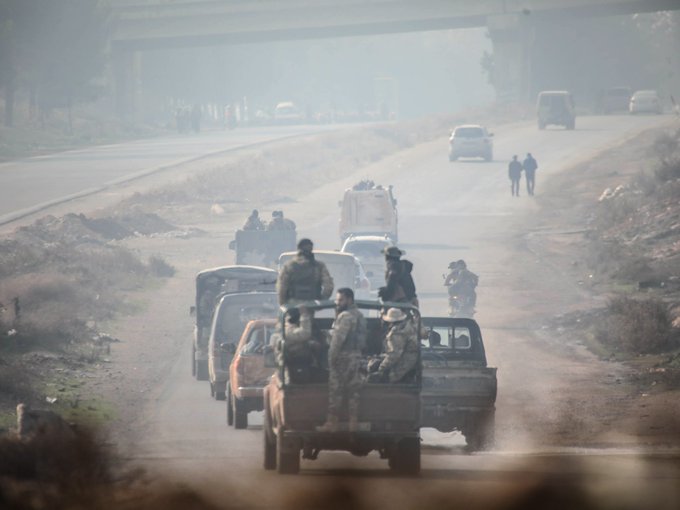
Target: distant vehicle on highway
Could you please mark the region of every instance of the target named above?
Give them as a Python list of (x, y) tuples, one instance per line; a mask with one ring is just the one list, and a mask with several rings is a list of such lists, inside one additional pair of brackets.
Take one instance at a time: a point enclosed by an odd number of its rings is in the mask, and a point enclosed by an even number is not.
[(661, 114), (663, 110), (659, 96), (656, 90), (641, 90), (634, 93), (630, 100), (629, 109), (630, 114), (647, 113), (652, 113)]
[(601, 111), (606, 114), (617, 112), (624, 112), (628, 111), (631, 97), (631, 89), (627, 87), (614, 87), (603, 90), (601, 100)]
[(277, 324), (277, 318), (252, 320), (246, 326), (236, 347), (236, 351), (229, 368), (229, 382), (227, 386), (227, 423), (237, 429), (245, 429), (248, 425), (248, 413), (252, 411), (261, 411), (263, 407), (263, 389), (268, 383), (274, 370), (265, 366), (265, 355), (273, 356), (273, 347), (270, 343), (271, 336)]
[(305, 114), (292, 102), (281, 102), (276, 105), (274, 112), (274, 122), (282, 124), (294, 124), (303, 123), (305, 120)]
[(449, 141), (449, 161), (454, 161), (461, 157), (481, 157), (488, 161), (493, 160), (493, 133), (489, 133), (486, 128), (480, 125), (463, 125), (455, 128), (452, 132)]
[(573, 96), (567, 91), (543, 91), (538, 94), (537, 105), (538, 128), (542, 130), (549, 125), (557, 125), (564, 126), (567, 130), (571, 130), (575, 129), (575, 106)]
[(371, 293), (374, 299), (377, 295), (377, 291), (381, 286), (385, 285), (385, 261), (383, 251), (386, 247), (394, 246), (394, 243), (390, 237), (386, 236), (374, 236), (352, 235), (346, 239), (340, 252), (353, 254), (361, 263), (365, 271), (371, 287)]

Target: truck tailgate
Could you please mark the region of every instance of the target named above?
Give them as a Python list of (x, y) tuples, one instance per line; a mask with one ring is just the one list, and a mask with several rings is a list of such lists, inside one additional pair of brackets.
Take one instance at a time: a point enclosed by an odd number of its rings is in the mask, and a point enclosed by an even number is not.
[(423, 369), (422, 391), (421, 396), (424, 405), (435, 403), (442, 405), (452, 405), (458, 407), (487, 407), (495, 402), (497, 390), (496, 368), (480, 367), (428, 367)]
[[(376, 431), (387, 431), (412, 430), (419, 428), (420, 404), (419, 387), (412, 385), (378, 384), (367, 384), (360, 390), (359, 422), (364, 430)], [(305, 385), (287, 385), (283, 392), (283, 422), (287, 430), (314, 430), (315, 426), (325, 422), (328, 405), (328, 384), (307, 384)]]

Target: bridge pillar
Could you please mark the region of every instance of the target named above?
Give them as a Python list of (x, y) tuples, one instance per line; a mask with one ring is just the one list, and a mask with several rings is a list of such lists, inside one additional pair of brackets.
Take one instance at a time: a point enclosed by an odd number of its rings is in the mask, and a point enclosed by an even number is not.
[(140, 92), (140, 57), (139, 53), (132, 50), (122, 49), (114, 49), (113, 54), (114, 81), (115, 85), (116, 111), (117, 115), (121, 118), (137, 118), (138, 100)]
[(497, 100), (501, 102), (531, 102), (533, 98), (531, 92), (531, 55), (535, 36), (530, 17), (522, 12), (492, 16), (486, 19), (493, 47), (493, 65), (491, 71), (491, 81), (496, 91)]

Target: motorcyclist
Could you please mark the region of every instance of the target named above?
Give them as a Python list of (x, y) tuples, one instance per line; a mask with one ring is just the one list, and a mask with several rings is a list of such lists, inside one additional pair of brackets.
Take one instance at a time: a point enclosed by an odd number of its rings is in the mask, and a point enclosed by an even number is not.
[(457, 295), (463, 304), (462, 308), (468, 309), (468, 313), (472, 313), (476, 304), (476, 288), (479, 279), (476, 274), (468, 270), (465, 261), (461, 259), (449, 264), (450, 271), (445, 280), (445, 284), (448, 288), (449, 298), (450, 300)]

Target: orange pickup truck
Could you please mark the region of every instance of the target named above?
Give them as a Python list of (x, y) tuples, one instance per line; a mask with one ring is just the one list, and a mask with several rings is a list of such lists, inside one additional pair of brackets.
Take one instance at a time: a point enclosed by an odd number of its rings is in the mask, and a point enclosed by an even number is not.
[(260, 319), (250, 321), (246, 326), (238, 344), (229, 369), (229, 382), (227, 388), (227, 423), (238, 429), (245, 429), (248, 424), (248, 413), (252, 411), (263, 411), (263, 390), (275, 370), (265, 367), (265, 355), (272, 352), (270, 339), (277, 323), (277, 319)]

